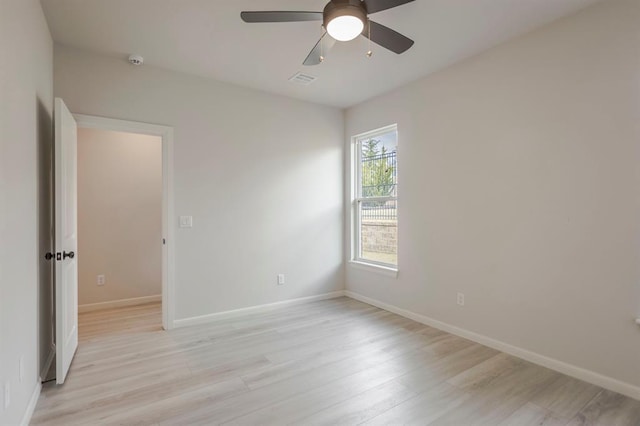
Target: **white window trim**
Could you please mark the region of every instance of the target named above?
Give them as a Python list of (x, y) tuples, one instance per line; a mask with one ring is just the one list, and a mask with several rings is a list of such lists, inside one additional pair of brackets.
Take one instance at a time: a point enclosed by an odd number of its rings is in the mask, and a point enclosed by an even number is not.
[(362, 270), (373, 272), (385, 275), (390, 277), (397, 278), (399, 272), (397, 268), (391, 266), (373, 263), (369, 261), (365, 262), (360, 261), (356, 260), (349, 260), (349, 265)]
[[(390, 276), (397, 277), (398, 273), (398, 266), (400, 262), (398, 257), (398, 265), (389, 264), (361, 258), (359, 257), (361, 236), (361, 232), (359, 208), (359, 203), (363, 200), (359, 183), (361, 174), (361, 148), (358, 143), (362, 140), (393, 131), (397, 132), (397, 124), (393, 124), (377, 129), (356, 135), (351, 137), (351, 159), (350, 163), (351, 173), (351, 221), (352, 231), (350, 232), (351, 244), (351, 248), (349, 264), (360, 269), (381, 273)], [(398, 194), (394, 197), (387, 197), (365, 198), (369, 201), (382, 200), (392, 200), (396, 201), (396, 210), (398, 207)]]

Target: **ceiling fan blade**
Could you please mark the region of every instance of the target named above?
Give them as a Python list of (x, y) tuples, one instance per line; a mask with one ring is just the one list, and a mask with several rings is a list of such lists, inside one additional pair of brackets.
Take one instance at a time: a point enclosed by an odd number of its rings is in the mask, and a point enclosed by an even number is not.
[(409, 49), (414, 43), (414, 41), (399, 33), (385, 26), (369, 20), (370, 29), (366, 27), (362, 34), (362, 35), (368, 38), (370, 34), (370, 40), (383, 47), (395, 53), (400, 54)]
[(365, 0), (364, 2), (367, 8), (367, 12), (370, 14), (389, 9), (408, 3), (415, 1), (416, 0)]
[(241, 18), (244, 22), (251, 23), (262, 23), (285, 22), (319, 21), (322, 21), (323, 17), (323, 12), (295, 11), (255, 11), (251, 12), (243, 11), (241, 14)]
[(303, 65), (309, 66), (316, 65), (320, 64), (322, 62), (321, 58), (321, 54), (325, 56), (330, 49), (334, 46), (336, 41), (325, 32), (304, 61)]

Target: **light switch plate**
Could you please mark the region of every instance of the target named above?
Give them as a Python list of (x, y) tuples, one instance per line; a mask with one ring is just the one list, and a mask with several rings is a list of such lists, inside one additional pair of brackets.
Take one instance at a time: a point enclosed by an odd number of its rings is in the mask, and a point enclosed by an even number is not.
[(192, 216), (180, 216), (179, 221), (179, 226), (182, 228), (189, 228), (193, 227), (193, 220)]

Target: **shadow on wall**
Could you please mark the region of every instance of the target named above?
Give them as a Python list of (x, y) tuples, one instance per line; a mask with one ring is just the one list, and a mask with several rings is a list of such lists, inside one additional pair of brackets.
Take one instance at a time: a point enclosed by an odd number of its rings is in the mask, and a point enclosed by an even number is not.
[[(327, 251), (325, 247), (331, 247), (334, 240), (342, 238), (342, 227), (334, 226), (342, 220), (343, 211), (342, 206), (338, 205), (327, 206), (316, 215), (310, 217), (287, 230), (274, 251), (284, 252), (284, 247), (290, 247), (294, 248), (284, 260), (284, 265), (291, 265), (291, 282), (297, 284), (305, 283), (290, 294), (290, 298), (306, 297), (340, 290), (344, 290), (344, 261), (343, 242), (337, 250)], [(313, 265), (313, 259), (323, 259), (322, 263), (311, 269), (308, 265)], [(306, 234), (306, 238), (299, 237)]]
[(38, 267), (38, 307), (39, 317), (38, 321), (39, 333), (39, 365), (42, 381), (51, 379), (44, 370), (48, 368), (51, 363), (54, 349), (54, 325), (55, 312), (53, 280), (53, 261), (45, 260), (45, 253), (54, 251), (54, 192), (54, 171), (53, 166), (54, 142), (52, 118), (47, 109), (38, 97), (36, 101), (37, 131), (38, 139), (37, 152), (38, 165), (37, 172), (38, 216)]

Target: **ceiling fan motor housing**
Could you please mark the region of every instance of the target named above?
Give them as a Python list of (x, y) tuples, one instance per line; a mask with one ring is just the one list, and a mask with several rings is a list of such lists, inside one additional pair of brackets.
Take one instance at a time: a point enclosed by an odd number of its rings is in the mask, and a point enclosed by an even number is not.
[(325, 7), (323, 11), (323, 24), (326, 29), (329, 22), (337, 17), (344, 16), (353, 16), (359, 18), (365, 25), (367, 22), (367, 12), (365, 4), (360, 0), (331, 0)]

